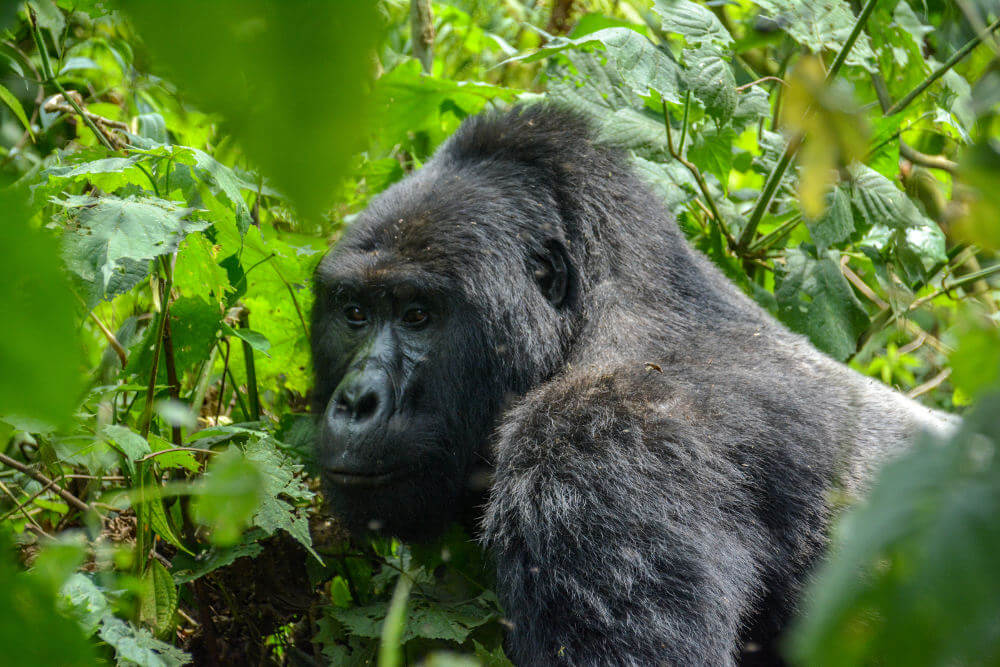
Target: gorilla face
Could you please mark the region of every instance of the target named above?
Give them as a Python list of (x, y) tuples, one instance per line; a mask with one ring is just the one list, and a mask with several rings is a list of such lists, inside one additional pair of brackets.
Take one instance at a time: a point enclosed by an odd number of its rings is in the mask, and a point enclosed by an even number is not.
[(408, 539), (432, 537), (472, 503), (483, 501), (489, 462), (488, 442), (505, 401), (522, 394), (563, 364), (572, 314), (575, 274), (556, 211), (544, 186), (522, 167), (497, 161), (458, 162), (443, 151), (425, 167), (380, 195), (348, 230), (316, 270), (312, 342), (316, 384), (313, 409), (322, 419), (316, 448), (330, 506), (351, 530), (374, 530)]

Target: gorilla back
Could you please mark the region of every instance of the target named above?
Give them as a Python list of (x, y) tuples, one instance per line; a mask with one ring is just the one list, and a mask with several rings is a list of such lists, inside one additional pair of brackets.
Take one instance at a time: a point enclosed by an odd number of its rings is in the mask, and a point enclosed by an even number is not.
[[(498, 592), (512, 625), (507, 652), (518, 664), (733, 664), (748, 640), (768, 648), (793, 610), (803, 579), (825, 548), (833, 492), (860, 493), (880, 462), (903, 446), (918, 428), (947, 429), (947, 419), (836, 363), (776, 322), (688, 245), (670, 216), (617, 151), (597, 146), (586, 123), (568, 112), (538, 106), (469, 119), (424, 167), (376, 198), (318, 267), (313, 331), (317, 411), (323, 415), (317, 450), (332, 508), (355, 529), (374, 528), (408, 538), (430, 538), (467, 508), (479, 509), (484, 540), (497, 560)], [(494, 474), (484, 510), (477, 480), (484, 466)]]

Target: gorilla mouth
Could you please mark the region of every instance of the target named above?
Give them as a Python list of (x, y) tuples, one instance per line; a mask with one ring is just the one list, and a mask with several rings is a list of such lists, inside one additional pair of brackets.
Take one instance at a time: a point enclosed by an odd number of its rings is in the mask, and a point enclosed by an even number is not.
[(325, 473), (326, 478), (335, 484), (342, 486), (377, 486), (385, 484), (391, 481), (398, 476), (398, 471), (378, 472), (374, 472), (347, 470), (327, 470)]

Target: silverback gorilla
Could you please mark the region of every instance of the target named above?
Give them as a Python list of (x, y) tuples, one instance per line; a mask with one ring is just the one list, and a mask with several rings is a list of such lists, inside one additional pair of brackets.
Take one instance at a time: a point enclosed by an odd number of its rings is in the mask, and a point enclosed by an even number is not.
[[(804, 579), (823, 552), (836, 494), (861, 492), (877, 466), (921, 428), (946, 429), (948, 419), (829, 359), (768, 315), (687, 244), (674, 220), (617, 151), (597, 146), (586, 123), (568, 111), (536, 106), (469, 119), (423, 168), (377, 197), (318, 266), (313, 327), (316, 410), (323, 416), (317, 451), (331, 508), (354, 530), (371, 529), (409, 539), (430, 539), (465, 511), (477, 509), (483, 538), (497, 564), (497, 590), (510, 624), (507, 653), (518, 665), (731, 665), (748, 658), (740, 649), (750, 641), (763, 648), (753, 660), (775, 660), (774, 641), (794, 609)], [(470, 483), (485, 465), (492, 473), (487, 498)]]

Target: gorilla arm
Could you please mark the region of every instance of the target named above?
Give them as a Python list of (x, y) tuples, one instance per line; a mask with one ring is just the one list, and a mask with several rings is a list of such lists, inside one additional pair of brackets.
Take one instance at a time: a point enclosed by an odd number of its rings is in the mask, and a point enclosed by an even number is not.
[(741, 626), (762, 589), (763, 557), (768, 552), (766, 530), (752, 514), (757, 503), (747, 468), (699, 437), (700, 427), (690, 425), (695, 396), (672, 390), (666, 377), (646, 370), (621, 369), (609, 372), (572, 372), (529, 394), (511, 413), (499, 436), (495, 482), (485, 519), (485, 539), (494, 551), (498, 567), (498, 590), (512, 626), (507, 651), (516, 664), (731, 665), (739, 642)]

